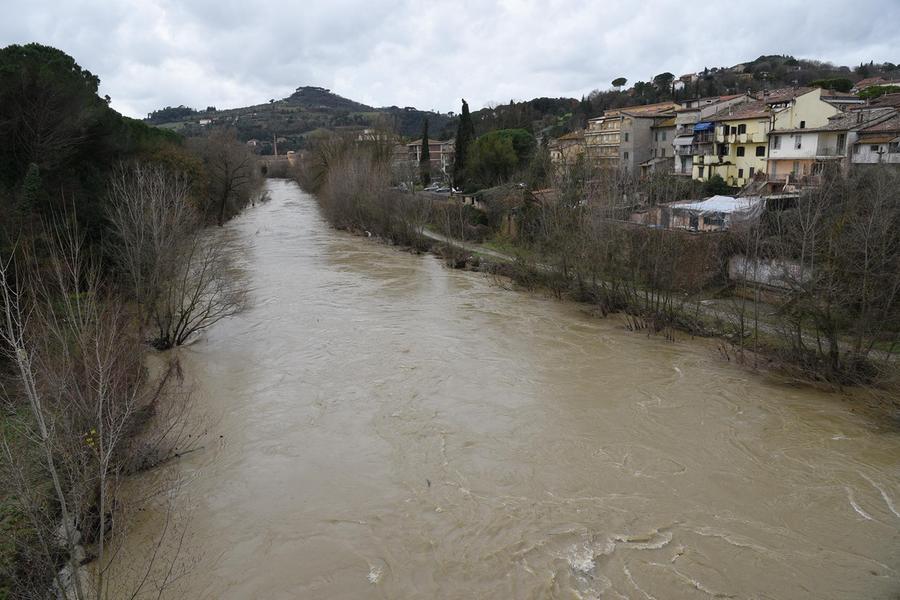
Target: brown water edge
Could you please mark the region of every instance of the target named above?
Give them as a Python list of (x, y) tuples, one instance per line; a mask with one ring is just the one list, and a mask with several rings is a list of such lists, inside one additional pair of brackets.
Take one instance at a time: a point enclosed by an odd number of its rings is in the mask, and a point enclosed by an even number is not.
[[(207, 433), (203, 449), (151, 478), (174, 476), (181, 481), (175, 521), (189, 527), (182, 556), (191, 567), (167, 598), (791, 598), (895, 598), (900, 590), (899, 434), (878, 429), (874, 419), (850, 411), (840, 395), (780, 383), (722, 361), (711, 342), (680, 339), (674, 343), (625, 331), (621, 319), (591, 319), (577, 306), (504, 290), (481, 274), (445, 269), (437, 258), (406, 253), (328, 228), (313, 200), (288, 181), (269, 181), (273, 201), (250, 210), (220, 232), (247, 270), (254, 305), (179, 353)], [(163, 522), (160, 511), (146, 510), (132, 523), (130, 554), (145, 552)]]

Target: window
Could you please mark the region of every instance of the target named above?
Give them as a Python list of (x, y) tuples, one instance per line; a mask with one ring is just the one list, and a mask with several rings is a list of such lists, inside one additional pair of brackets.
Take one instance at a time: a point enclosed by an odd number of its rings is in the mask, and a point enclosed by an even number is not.
[(724, 216), (720, 213), (716, 213), (716, 216), (709, 216), (703, 217), (703, 221), (704, 225), (711, 226), (717, 226), (721, 227), (725, 225)]
[(729, 126), (727, 125), (723, 125), (722, 128), (722, 133), (727, 136), (729, 132)]
[(805, 129), (806, 123), (805, 121), (800, 121), (800, 129)]
[(705, 167), (702, 165), (698, 167), (698, 176), (701, 180), (703, 178), (704, 174)]
[(837, 140), (836, 147), (838, 152), (843, 153), (846, 143), (846, 134), (842, 133), (837, 135)]
[(878, 153), (880, 150), (880, 146), (878, 145), (871, 145), (870, 147), (870, 151), (873, 152)]
[(730, 129), (730, 133), (732, 134), (736, 134), (737, 132), (737, 127), (732, 126)]
[(889, 145), (888, 152), (891, 153), (896, 153), (900, 152), (900, 142), (891, 142)]
[(624, 134), (624, 141), (627, 142), (629, 141), (629, 134), (630, 133), (626, 132)]
[(755, 155), (758, 157), (765, 157), (765, 146), (757, 146), (755, 150)]
[(663, 148), (661, 150), (661, 156), (664, 157), (666, 156), (666, 150), (667, 149)]
[(666, 141), (667, 139), (667, 133), (666, 131), (662, 131), (661, 134), (661, 139), (662, 141)]
[(802, 136), (800, 135), (796, 135), (795, 137), (795, 141), (794, 145), (795, 149), (801, 149), (802, 147)]
[(728, 148), (726, 144), (719, 144), (718, 147), (718, 151), (717, 153), (719, 157), (726, 156), (728, 153)]
[(745, 156), (745, 147), (743, 146), (738, 146), (736, 152), (737, 157), (741, 157)]
[(858, 154), (860, 151), (860, 146), (859, 144), (855, 144), (853, 148), (853, 152), (854, 154)]
[(754, 177), (755, 173), (755, 167), (750, 167), (749, 170), (749, 177), (752, 178)]
[(738, 124), (738, 129), (737, 133), (740, 134), (745, 134), (746, 132), (746, 124), (740, 124), (739, 126)]
[(777, 150), (781, 148), (781, 136), (774, 136), (773, 139), (773, 148)]
[(744, 176), (744, 169), (738, 169), (738, 178), (742, 179)]
[(623, 157), (626, 160), (630, 159), (629, 158), (629, 152), (625, 151)]

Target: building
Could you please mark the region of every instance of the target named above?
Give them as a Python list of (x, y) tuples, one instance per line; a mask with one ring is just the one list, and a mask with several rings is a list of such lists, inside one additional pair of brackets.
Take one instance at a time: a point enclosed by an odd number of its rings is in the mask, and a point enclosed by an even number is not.
[(586, 156), (591, 163), (602, 169), (611, 169), (634, 173), (638, 171), (638, 167), (650, 158), (652, 134), (652, 126), (661, 118), (672, 117), (679, 105), (672, 102), (664, 102), (655, 104), (628, 107), (606, 111), (603, 116), (590, 119), (585, 132), (585, 142)]
[(763, 92), (763, 98), (736, 107), (732, 106), (711, 116), (708, 122), (713, 124), (714, 140), (714, 152), (694, 155), (693, 178), (705, 181), (718, 173), (730, 186), (743, 187), (760, 174), (768, 172), (768, 158), (769, 136), (773, 130), (787, 130), (814, 128), (826, 125), (829, 118), (840, 112), (838, 107), (822, 99), (822, 89), (800, 88)]
[(767, 174), (770, 190), (794, 191), (805, 186), (817, 186), (827, 165), (831, 164), (845, 171), (851, 166), (851, 155), (858, 158), (863, 162), (871, 162), (865, 151), (865, 144), (859, 145), (859, 132), (869, 130), (897, 114), (896, 109), (888, 108), (867, 108), (840, 113), (829, 118), (828, 123), (821, 127), (787, 128), (775, 129), (770, 133), (769, 142)]
[(585, 134), (584, 130), (578, 130), (549, 141), (548, 146), (551, 161), (556, 167), (570, 166), (574, 165), (585, 153)]
[(900, 165), (900, 114), (895, 110), (890, 116), (862, 126), (855, 131), (856, 137), (852, 146), (852, 155), (850, 161), (853, 166), (879, 164), (891, 164)]
[(647, 175), (654, 172), (668, 172), (672, 171), (675, 159), (673, 142), (676, 136), (676, 116), (658, 117), (651, 127), (650, 158), (641, 163), (641, 175)]
[[(454, 151), (454, 140), (449, 140), (445, 141), (428, 139), (429, 157), (433, 174), (442, 173), (447, 174), (453, 163)], [(417, 165), (420, 163), (423, 146), (421, 139), (406, 143), (406, 160)]]
[(693, 168), (693, 156), (697, 154), (712, 153), (713, 134), (712, 124), (707, 121), (710, 116), (727, 108), (754, 100), (748, 94), (711, 97), (683, 100), (683, 107), (675, 111), (675, 136), (673, 140), (673, 172), (678, 175), (691, 176)]

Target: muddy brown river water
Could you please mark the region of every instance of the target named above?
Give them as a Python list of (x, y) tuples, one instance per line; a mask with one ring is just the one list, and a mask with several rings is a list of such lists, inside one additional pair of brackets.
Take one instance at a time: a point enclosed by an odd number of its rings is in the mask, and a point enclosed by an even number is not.
[[(900, 577), (900, 434), (879, 428), (839, 395), (781, 383), (726, 363), (708, 343), (683, 339), (672, 342), (626, 331), (620, 320), (589, 318), (576, 306), (504, 289), (488, 276), (446, 269), (436, 257), (415, 255), (330, 229), (313, 199), (287, 181), (270, 180), (271, 201), (250, 210), (215, 234), (231, 245), (246, 271), (253, 305), (180, 352), (185, 372), (209, 424), (207, 444), (170, 468), (182, 481), (177, 514), (190, 517), (184, 551), (193, 565), (167, 597), (225, 599), (479, 598), (484, 599), (603, 598), (669, 599), (718, 598), (797, 599), (899, 598)], [(134, 532), (135, 543), (162, 526), (150, 511)]]

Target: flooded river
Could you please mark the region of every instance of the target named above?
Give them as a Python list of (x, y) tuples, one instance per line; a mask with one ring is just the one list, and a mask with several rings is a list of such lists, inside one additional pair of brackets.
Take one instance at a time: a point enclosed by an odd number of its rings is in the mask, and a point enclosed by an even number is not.
[[(206, 445), (173, 467), (183, 482), (178, 512), (190, 516), (184, 555), (195, 563), (169, 597), (224, 599), (351, 599), (736, 598), (797, 599), (898, 598), (900, 584), (900, 434), (880, 430), (838, 395), (778, 383), (727, 363), (709, 343), (681, 339), (675, 342), (626, 331), (620, 320), (589, 318), (579, 307), (505, 289), (484, 275), (448, 270), (433, 256), (418, 256), (330, 229), (312, 198), (287, 181), (269, 181), (272, 201), (249, 210), (218, 233), (241, 257), (252, 292), (250, 309), (217, 325), (196, 343), (180, 351), (185, 371), (210, 427)], [(162, 525), (150, 519), (139, 526), (153, 531)]]

